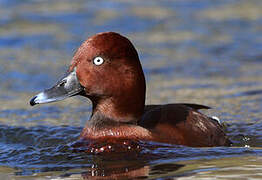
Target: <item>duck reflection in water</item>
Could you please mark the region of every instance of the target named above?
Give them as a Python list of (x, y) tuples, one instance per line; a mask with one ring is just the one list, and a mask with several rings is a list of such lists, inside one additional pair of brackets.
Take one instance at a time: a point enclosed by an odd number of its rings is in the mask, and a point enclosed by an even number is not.
[[(113, 150), (107, 151), (99, 151), (101, 144), (94, 144), (91, 145), (85, 141), (79, 141), (72, 144), (73, 149), (74, 153), (81, 152), (92, 155), (87, 160), (88, 164), (90, 161), (93, 165), (85, 171), (81, 173), (82, 179), (142, 179), (150, 177), (156, 177), (160, 175), (164, 175), (172, 172), (174, 173), (185, 165), (181, 164), (171, 163), (164, 163), (152, 165), (151, 164), (154, 159), (157, 160), (160, 158), (164, 158), (165, 154), (156, 154), (150, 153), (160, 148), (172, 148), (164, 144), (158, 143), (131, 142), (130, 140), (123, 140), (123, 142), (119, 143), (118, 146), (115, 143), (110, 145), (106, 142), (102, 144), (108, 146), (115, 145)], [(65, 174), (66, 177), (71, 176), (69, 177), (79, 176), (79, 174)], [(178, 156), (175, 151), (169, 158)], [(121, 146), (121, 144), (126, 144), (126, 147)], [(95, 153), (91, 151), (98, 149)], [(84, 147), (90, 147), (88, 148), (82, 148)]]

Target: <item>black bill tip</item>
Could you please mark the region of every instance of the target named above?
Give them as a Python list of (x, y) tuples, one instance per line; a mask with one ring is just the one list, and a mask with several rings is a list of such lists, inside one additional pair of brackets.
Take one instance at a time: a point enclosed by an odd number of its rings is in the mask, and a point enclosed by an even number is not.
[(35, 99), (38, 97), (36, 96), (34, 97), (30, 100), (30, 105), (33, 106), (37, 104), (36, 102), (35, 104)]

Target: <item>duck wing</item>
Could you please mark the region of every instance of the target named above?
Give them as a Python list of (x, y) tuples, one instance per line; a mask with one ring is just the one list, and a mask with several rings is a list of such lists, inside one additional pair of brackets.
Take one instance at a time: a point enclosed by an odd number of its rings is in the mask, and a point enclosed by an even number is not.
[(226, 136), (221, 125), (216, 121), (198, 111), (200, 109), (210, 109), (210, 107), (202, 105), (194, 104), (168, 104), (164, 105), (149, 105), (145, 107), (144, 114), (138, 124), (143, 127), (150, 130), (154, 134), (158, 135), (158, 140), (167, 143), (178, 144), (197, 147), (210, 146), (227, 146), (231, 144), (231, 143)]

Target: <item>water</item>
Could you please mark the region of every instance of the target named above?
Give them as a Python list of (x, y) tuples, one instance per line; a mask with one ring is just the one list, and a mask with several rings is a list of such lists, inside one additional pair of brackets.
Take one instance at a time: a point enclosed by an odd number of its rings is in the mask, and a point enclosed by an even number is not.
[[(262, 130), (262, 42), (262, 3), (258, 0), (243, 1), (231, 0), (213, 1), (209, 0), (197, 1), (192, 0), (176, 1), (121, 1), (115, 0), (103, 1), (71, 1), (1, 0), (0, 5), (0, 167), (0, 179), (79, 179), (84, 178), (111, 179), (115, 178), (167, 179), (173, 177), (180, 179), (202, 179), (206, 178), (233, 179), (262, 178)], [(64, 74), (77, 47), (89, 36), (102, 31), (117, 31), (129, 37), (138, 50), (147, 80), (147, 104), (181, 102), (205, 104), (214, 108), (203, 113), (217, 116), (224, 122), (229, 136), (234, 143), (233, 147), (194, 148), (147, 142), (140, 142), (140, 152), (129, 152), (110, 155), (86, 153), (73, 146), (90, 115), (91, 105), (87, 99), (76, 97), (60, 102), (30, 108), (28, 101), (34, 94), (52, 85)]]

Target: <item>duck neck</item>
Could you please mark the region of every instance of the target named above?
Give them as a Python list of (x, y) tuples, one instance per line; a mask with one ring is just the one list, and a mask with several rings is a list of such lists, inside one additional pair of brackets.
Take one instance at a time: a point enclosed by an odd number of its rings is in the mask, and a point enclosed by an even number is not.
[(109, 125), (113, 126), (117, 124), (119, 125), (128, 124), (136, 124), (139, 119), (140, 119), (142, 115), (144, 110), (144, 105), (145, 99), (144, 97), (137, 99), (139, 98), (133, 97), (128, 97), (124, 98), (123, 96), (118, 96), (121, 98), (115, 98), (111, 97), (107, 98), (92, 99), (93, 106), (93, 110), (91, 118), (88, 122), (89, 127), (90, 126), (94, 126), (98, 127), (103, 125), (104, 126)]

